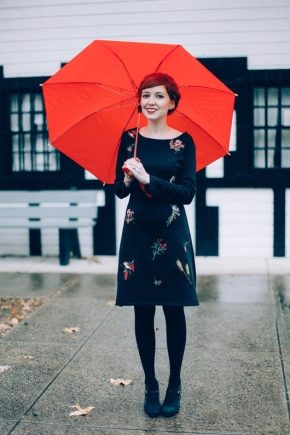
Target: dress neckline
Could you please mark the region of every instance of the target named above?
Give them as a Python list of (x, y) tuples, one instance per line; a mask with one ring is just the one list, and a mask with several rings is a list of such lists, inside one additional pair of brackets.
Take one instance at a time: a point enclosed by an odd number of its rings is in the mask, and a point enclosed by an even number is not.
[(176, 140), (183, 136), (186, 132), (184, 132), (180, 134), (179, 135), (172, 138), (167, 138), (163, 139), (159, 138), (152, 138), (144, 136), (139, 132), (138, 131), (138, 135), (142, 138), (152, 140), (158, 140), (165, 141)]

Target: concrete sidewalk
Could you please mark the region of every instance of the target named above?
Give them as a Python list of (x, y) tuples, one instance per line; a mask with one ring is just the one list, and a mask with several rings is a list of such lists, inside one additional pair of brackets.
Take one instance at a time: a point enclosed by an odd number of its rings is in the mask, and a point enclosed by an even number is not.
[[(185, 434), (289, 434), (288, 389), (290, 376), (289, 339), (278, 297), (290, 291), (290, 276), (267, 273), (235, 275), (199, 274), (198, 289), (201, 306), (186, 309), (187, 323), (187, 345), (183, 368), (183, 394), (180, 414), (170, 419), (151, 419), (143, 413), (143, 375), (135, 342), (132, 307), (115, 307), (113, 303), (115, 292), (115, 275), (108, 273), (89, 274), (57, 272), (44, 273), (35, 271), (28, 273), (1, 272), (0, 296), (25, 297), (51, 295), (48, 301), (0, 341), (0, 366), (10, 366), (0, 373), (0, 434), (50, 434), (133, 434), (162, 433)], [(156, 369), (163, 397), (167, 386), (168, 368), (165, 327), (162, 309), (158, 306), (155, 323), (157, 340)], [(70, 417), (71, 406), (78, 403), (83, 407), (94, 406), (94, 410), (87, 416)], [(109, 378), (133, 379), (133, 384), (124, 387), (112, 385)], [(64, 327), (80, 327), (79, 333), (63, 333)]]

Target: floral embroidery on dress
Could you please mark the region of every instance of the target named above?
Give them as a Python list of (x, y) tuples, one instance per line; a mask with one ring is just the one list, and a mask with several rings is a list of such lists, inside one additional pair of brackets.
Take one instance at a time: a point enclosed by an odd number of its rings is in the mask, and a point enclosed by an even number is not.
[(185, 146), (183, 142), (181, 140), (177, 139), (172, 139), (170, 142), (170, 149), (174, 150), (175, 153), (180, 151)]
[[(128, 135), (132, 138), (135, 139), (136, 137), (137, 132), (136, 129), (132, 129), (127, 131)], [(127, 146), (127, 150), (128, 152), (132, 152), (135, 146), (135, 142), (132, 143)]]
[(171, 205), (172, 209), (172, 213), (171, 214), (166, 221), (166, 226), (168, 226), (174, 221), (172, 220), (176, 220), (177, 216), (180, 216), (180, 210), (178, 206), (176, 205)]
[(153, 281), (154, 285), (157, 285), (158, 286), (162, 284), (162, 280), (160, 278), (156, 277), (154, 277)]
[(125, 281), (128, 280), (128, 277), (133, 274), (134, 270), (135, 271), (134, 259), (130, 261), (124, 261), (122, 264), (123, 270), (123, 274)]
[(185, 252), (187, 252), (187, 246), (191, 244), (191, 243), (192, 242), (188, 241), (183, 244)]
[(134, 148), (135, 144), (136, 143), (133, 143), (127, 146), (127, 150), (128, 152), (132, 152)]
[(176, 262), (178, 269), (182, 272), (183, 272), (186, 277), (191, 284), (190, 273), (189, 266), (187, 262), (184, 267), (180, 259), (177, 259)]
[(167, 249), (167, 243), (162, 238), (158, 238), (153, 244), (151, 247), (153, 250), (153, 260), (154, 260), (156, 255), (160, 255), (165, 253)]
[(129, 136), (135, 139), (136, 137), (137, 130), (135, 129), (130, 129), (132, 130), (128, 130), (127, 132)]
[(127, 223), (128, 225), (130, 222), (134, 222), (135, 218), (134, 215), (134, 211), (130, 209), (127, 209), (126, 214), (125, 220)]

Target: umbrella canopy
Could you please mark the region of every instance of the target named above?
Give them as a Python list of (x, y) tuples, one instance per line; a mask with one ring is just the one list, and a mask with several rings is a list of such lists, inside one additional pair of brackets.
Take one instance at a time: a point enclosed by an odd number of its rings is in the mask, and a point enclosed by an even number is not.
[[(197, 171), (228, 153), (231, 126), (235, 94), (180, 45), (114, 41), (95, 40), (42, 85), (45, 104), (50, 143), (105, 183), (114, 183), (116, 161), (119, 143), (123, 131), (137, 126), (137, 91), (139, 84), (145, 75), (155, 72), (165, 73), (173, 77), (179, 86), (181, 97), (178, 107), (169, 118), (170, 126), (180, 131), (186, 131), (193, 137), (196, 147)], [(146, 125), (146, 119), (141, 114), (140, 126)]]

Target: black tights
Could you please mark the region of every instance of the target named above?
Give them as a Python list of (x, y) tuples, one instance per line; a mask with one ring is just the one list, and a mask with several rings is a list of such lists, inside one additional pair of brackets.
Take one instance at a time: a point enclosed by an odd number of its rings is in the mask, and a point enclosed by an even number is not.
[[(158, 386), (155, 374), (155, 334), (154, 325), (155, 305), (134, 305), (135, 315), (135, 330), (136, 340), (145, 376), (145, 384), (150, 388), (154, 388)], [(166, 323), (167, 341), (168, 352), (170, 368), (169, 387), (173, 389), (178, 388), (180, 384), (180, 376), (181, 368), (186, 342), (186, 324), (184, 310), (184, 306), (163, 306)]]

